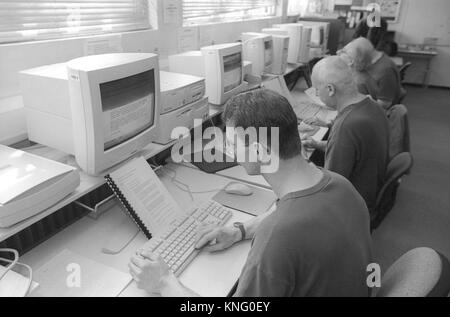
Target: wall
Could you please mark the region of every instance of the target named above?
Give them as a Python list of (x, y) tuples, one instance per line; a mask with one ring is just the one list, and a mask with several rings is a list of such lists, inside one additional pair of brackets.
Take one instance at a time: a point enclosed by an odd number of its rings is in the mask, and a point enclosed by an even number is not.
[[(167, 55), (179, 52), (178, 35), (183, 29), (177, 25), (164, 25), (161, 18), (162, 14), (159, 9), (153, 19), (159, 30), (149, 30), (123, 33), (114, 35), (34, 42), (14, 44), (0, 45), (0, 144), (10, 144), (26, 138), (26, 128), (18, 74), (22, 70), (44, 65), (63, 62), (85, 55), (88, 43), (94, 40), (105, 40), (95, 49), (95, 53), (104, 53), (110, 51), (159, 53), (163, 69), (167, 64)], [(198, 46), (238, 41), (241, 33), (245, 31), (257, 31), (282, 21), (282, 16), (241, 22), (226, 23), (202, 26), (193, 28), (198, 37)], [(285, 12), (285, 5), (281, 6)]]
[[(399, 22), (395, 24), (391, 24), (390, 29), (395, 30), (397, 34), (396, 42), (400, 43), (421, 44), (425, 37), (439, 37), (438, 48), (439, 56), (433, 59), (430, 81), (431, 85), (450, 87), (450, 0), (403, 0)], [(424, 61), (414, 60), (414, 65), (408, 73), (407, 82), (421, 83), (423, 77)]]

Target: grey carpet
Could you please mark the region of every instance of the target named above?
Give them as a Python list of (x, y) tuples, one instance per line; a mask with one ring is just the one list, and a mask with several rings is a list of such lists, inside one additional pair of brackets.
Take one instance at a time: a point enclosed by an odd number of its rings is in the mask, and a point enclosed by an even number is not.
[(435, 249), (450, 258), (450, 90), (433, 88), (428, 89), (408, 86), (408, 95), (404, 102), (409, 111), (412, 153), (414, 157), (415, 163), (412, 174), (404, 179), (398, 194), (398, 200), (396, 205), (377, 231), (374, 232), (374, 251), (375, 259), (385, 271), (395, 260), (408, 251), (417, 247), (430, 247)]

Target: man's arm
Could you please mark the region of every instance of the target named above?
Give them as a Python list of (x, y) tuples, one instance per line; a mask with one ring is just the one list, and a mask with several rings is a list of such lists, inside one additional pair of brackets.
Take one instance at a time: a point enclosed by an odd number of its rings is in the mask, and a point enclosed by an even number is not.
[(336, 138), (331, 145), (328, 150), (325, 160), (325, 169), (329, 170), (349, 179), (353, 171), (356, 161), (356, 150), (355, 146), (352, 141), (352, 137), (350, 131), (342, 131)]
[(263, 221), (265, 219), (270, 215), (276, 210), (275, 205), (271, 210), (248, 221), (244, 224), (245, 232), (246, 230), (246, 236), (242, 239), (244, 240), (253, 239), (257, 230), (259, 226)]
[(302, 145), (307, 148), (313, 149), (314, 150), (318, 150), (325, 153), (327, 148), (328, 142), (326, 141), (317, 141), (313, 139), (314, 138), (308, 136), (307, 138), (302, 140)]
[(197, 240), (196, 249), (204, 249), (205, 251), (212, 252), (222, 251), (229, 248), (240, 241), (245, 240), (253, 239), (257, 229), (260, 224), (266, 218), (275, 210), (275, 205), (271, 210), (266, 213), (252, 219), (244, 223), (245, 237), (243, 237), (240, 229), (233, 227), (227, 227), (207, 226), (200, 229), (197, 235)]
[(161, 285), (161, 289), (160, 293), (162, 297), (201, 297), (200, 295), (196, 293), (192, 290), (183, 285), (173, 274), (162, 279)]
[(138, 288), (146, 291), (150, 294), (157, 294), (166, 297), (200, 297), (198, 294), (186, 287), (180, 282), (170, 270), (167, 264), (160, 258), (155, 256), (150, 251), (142, 251), (131, 258), (129, 265), (130, 273), (137, 284)]

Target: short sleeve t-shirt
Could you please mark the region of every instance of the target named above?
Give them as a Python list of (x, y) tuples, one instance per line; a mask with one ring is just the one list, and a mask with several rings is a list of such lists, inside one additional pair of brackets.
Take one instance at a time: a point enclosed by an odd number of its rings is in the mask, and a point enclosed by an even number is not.
[(355, 79), (358, 89), (358, 91), (362, 94), (371, 96), (373, 100), (377, 100), (379, 91), (377, 82), (366, 72), (365, 71), (363, 72), (356, 72), (355, 75)]
[(395, 64), (387, 55), (383, 53), (382, 57), (377, 61), (373, 64), (368, 67), (367, 70), (368, 74), (374, 79), (378, 86), (378, 99), (385, 101), (389, 101), (390, 105), (395, 105), (400, 102), (401, 94), (401, 81), (399, 72)]
[(327, 146), (325, 160), (325, 168), (342, 175), (350, 181), (365, 200), (367, 204), (369, 211), (373, 211), (375, 207), (377, 195), (385, 181), (387, 166), (389, 159), (389, 125), (386, 116), (379, 105), (368, 97), (362, 101), (356, 104), (349, 106), (339, 113), (333, 125)]
[(369, 215), (363, 199), (346, 179), (330, 171), (323, 171), (323, 178), (317, 185), (310, 189), (289, 194), (278, 201), (277, 210), (266, 218), (257, 229), (249, 256), (241, 275), (235, 296), (240, 297), (334, 297), (338, 296), (353, 297), (367, 297), (369, 293), (366, 282), (367, 276), (366, 270), (371, 261), (372, 256), (369, 226)]

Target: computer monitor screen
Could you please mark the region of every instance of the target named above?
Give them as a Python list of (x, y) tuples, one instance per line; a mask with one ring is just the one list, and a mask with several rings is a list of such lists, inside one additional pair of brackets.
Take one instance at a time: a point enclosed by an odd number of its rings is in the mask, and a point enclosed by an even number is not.
[(242, 53), (236, 53), (223, 57), (224, 69), (224, 94), (238, 87), (242, 84), (242, 71), (243, 73), (242, 65)]
[(271, 40), (267, 40), (269, 41), (265, 41), (265, 66), (267, 67), (273, 64), (273, 41)]
[(100, 84), (101, 103), (102, 107), (104, 146), (105, 151), (109, 150), (133, 138), (154, 125), (155, 115), (155, 78), (154, 69), (131, 76)]

